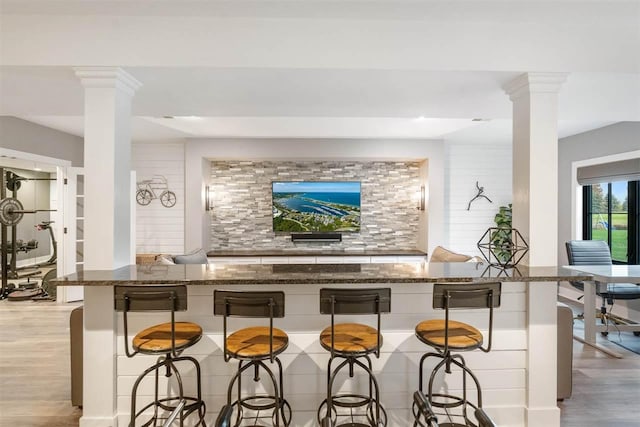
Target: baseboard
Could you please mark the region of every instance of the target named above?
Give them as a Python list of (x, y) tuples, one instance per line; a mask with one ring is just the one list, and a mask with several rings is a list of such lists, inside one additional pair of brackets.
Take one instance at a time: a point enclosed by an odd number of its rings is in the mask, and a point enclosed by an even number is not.
[(525, 408), (525, 425), (529, 426), (560, 427), (560, 409), (557, 407), (544, 407), (542, 408)]
[(82, 416), (79, 421), (79, 427), (118, 427), (118, 416), (104, 417), (94, 417)]

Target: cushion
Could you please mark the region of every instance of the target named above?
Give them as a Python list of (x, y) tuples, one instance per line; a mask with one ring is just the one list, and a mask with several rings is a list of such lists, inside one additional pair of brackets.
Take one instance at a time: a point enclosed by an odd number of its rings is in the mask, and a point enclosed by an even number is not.
[(202, 249), (198, 249), (190, 253), (182, 255), (175, 255), (174, 260), (175, 264), (208, 264), (208, 260), (206, 252)]
[(433, 251), (432, 256), (431, 254), (430, 262), (466, 262), (474, 258), (473, 257), (466, 255), (456, 253), (444, 248), (438, 245)]
[(149, 264), (153, 264), (155, 263), (157, 258), (157, 254), (151, 254), (145, 253), (147, 254), (136, 254), (136, 264), (143, 265)]
[(175, 265), (175, 263), (173, 259), (174, 258), (169, 255), (165, 254), (161, 254), (161, 255), (156, 256), (155, 261), (156, 264), (163, 265)]

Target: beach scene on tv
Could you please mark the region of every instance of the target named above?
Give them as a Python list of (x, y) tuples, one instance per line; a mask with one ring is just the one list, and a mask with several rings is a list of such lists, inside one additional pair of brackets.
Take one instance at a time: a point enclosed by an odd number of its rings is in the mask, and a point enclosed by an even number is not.
[(360, 231), (360, 182), (273, 182), (272, 186), (273, 198), (273, 228), (275, 232), (311, 232), (315, 231), (328, 232), (355, 232)]

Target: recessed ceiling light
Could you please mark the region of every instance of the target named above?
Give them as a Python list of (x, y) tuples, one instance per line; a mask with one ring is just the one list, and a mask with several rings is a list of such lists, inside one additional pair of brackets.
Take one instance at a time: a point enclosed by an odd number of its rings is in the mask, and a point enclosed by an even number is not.
[(181, 119), (193, 121), (202, 120), (203, 118), (199, 116), (179, 116), (177, 117)]
[(422, 116), (420, 116), (418, 117), (413, 119), (414, 122), (421, 122), (426, 120), (426, 117)]
[(42, 169), (38, 167), (34, 167), (34, 171), (42, 171)]

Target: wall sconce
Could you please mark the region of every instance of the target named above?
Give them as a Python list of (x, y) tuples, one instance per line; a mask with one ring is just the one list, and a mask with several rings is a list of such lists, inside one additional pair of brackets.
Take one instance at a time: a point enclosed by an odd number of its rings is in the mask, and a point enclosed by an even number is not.
[(213, 191), (209, 185), (205, 186), (205, 210), (208, 211), (212, 210), (213, 206)]
[(421, 184), (419, 196), (417, 209), (421, 211), (424, 211), (426, 206), (426, 196), (425, 191), (426, 193), (425, 186)]

